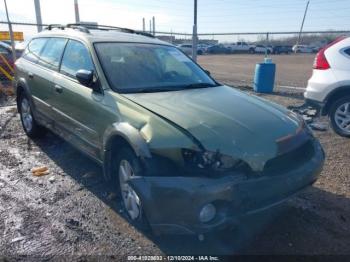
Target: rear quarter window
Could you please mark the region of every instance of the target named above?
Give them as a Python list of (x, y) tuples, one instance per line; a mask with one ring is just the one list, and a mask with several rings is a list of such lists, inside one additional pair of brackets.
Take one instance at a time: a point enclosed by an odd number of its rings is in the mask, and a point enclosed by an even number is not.
[(25, 59), (35, 63), (37, 62), (40, 54), (42, 50), (48, 39), (49, 38), (35, 38), (37, 39), (33, 39), (28, 45), (24, 52), (23, 57)]

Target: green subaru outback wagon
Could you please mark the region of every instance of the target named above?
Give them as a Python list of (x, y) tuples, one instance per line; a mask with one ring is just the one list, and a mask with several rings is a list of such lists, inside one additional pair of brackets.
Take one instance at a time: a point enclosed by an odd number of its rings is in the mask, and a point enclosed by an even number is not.
[(149, 225), (157, 233), (203, 234), (214, 230), (237, 227), (244, 218), (277, 205), (315, 182), (322, 168), (324, 160), (323, 149), (300, 117), (284, 108), (217, 82), (202, 68), (174, 46), (141, 32), (125, 29), (102, 26), (75, 25), (51, 26), (31, 40), (22, 56), (16, 63), (15, 82), (18, 106), (24, 130), (30, 138), (42, 136), (48, 128), (69, 142), (102, 166), (105, 178), (113, 183), (120, 194), (120, 200), (130, 221), (139, 226)]

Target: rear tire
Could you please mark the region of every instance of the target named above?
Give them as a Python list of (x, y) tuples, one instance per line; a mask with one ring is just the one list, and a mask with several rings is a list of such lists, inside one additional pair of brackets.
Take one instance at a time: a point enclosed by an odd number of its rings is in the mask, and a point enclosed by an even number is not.
[(139, 160), (135, 154), (132, 149), (127, 146), (123, 146), (118, 152), (118, 156), (116, 161), (116, 165), (114, 170), (115, 174), (114, 180), (121, 200), (121, 204), (122, 208), (126, 215), (130, 223), (134, 225), (138, 228), (144, 230), (149, 230), (150, 227), (144, 212), (142, 200), (133, 188), (128, 184), (128, 180), (135, 176), (142, 176), (142, 169), (141, 164)]
[(347, 137), (350, 138), (350, 96), (349, 96), (342, 98), (335, 101), (331, 106), (329, 116), (332, 128), (337, 134), (343, 137)]
[(34, 117), (32, 108), (30, 102), (29, 98), (25, 93), (21, 93), (18, 100), (18, 107), (22, 126), (27, 136), (31, 138), (38, 138), (44, 136), (46, 132), (46, 128), (38, 124)]

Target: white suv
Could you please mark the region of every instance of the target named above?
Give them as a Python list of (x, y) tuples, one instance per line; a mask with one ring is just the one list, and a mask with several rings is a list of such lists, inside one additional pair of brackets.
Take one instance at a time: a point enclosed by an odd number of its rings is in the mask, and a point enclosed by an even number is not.
[(296, 53), (313, 53), (313, 49), (310, 47), (306, 45), (294, 45), (292, 48), (293, 52)]
[(346, 137), (350, 137), (350, 37), (341, 37), (336, 40), (319, 51), (315, 58), (313, 74), (309, 82), (305, 93), (304, 94), (307, 103), (316, 106), (320, 111), (322, 115), (329, 115), (332, 127), (337, 134)]

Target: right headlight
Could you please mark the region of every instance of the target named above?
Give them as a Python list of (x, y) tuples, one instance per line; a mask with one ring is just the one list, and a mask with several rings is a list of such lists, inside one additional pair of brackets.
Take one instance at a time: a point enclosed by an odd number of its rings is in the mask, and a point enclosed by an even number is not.
[(204, 152), (187, 149), (182, 149), (182, 153), (185, 164), (202, 169), (209, 168), (218, 171), (228, 170), (236, 168), (241, 166), (245, 164), (242, 160), (229, 156), (221, 154), (220, 152), (212, 152), (208, 151)]

